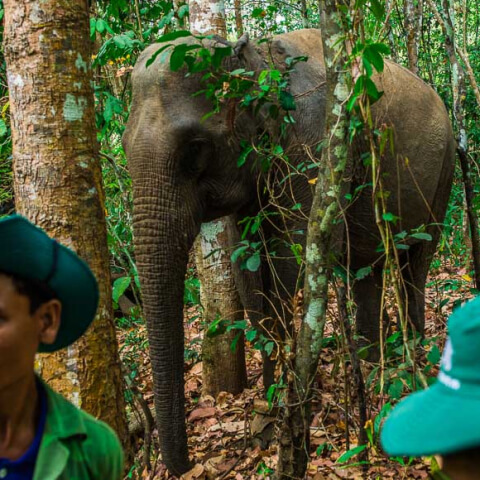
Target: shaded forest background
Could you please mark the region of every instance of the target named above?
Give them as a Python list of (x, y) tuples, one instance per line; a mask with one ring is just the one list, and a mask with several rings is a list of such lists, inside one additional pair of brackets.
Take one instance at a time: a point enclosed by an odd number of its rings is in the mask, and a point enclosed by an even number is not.
[[(309, 473), (314, 478), (425, 478), (430, 470), (435, 470), (435, 462), (384, 458), (377, 444), (380, 422), (398, 399), (417, 388), (423, 375), (429, 383), (435, 376), (444, 339), (446, 318), (456, 304), (475, 294), (473, 262), (462, 171), (458, 162), (442, 235), (427, 286), (427, 327), (425, 340), (416, 340), (419, 351), (415, 369), (402, 360), (403, 342), (401, 332), (395, 332), (387, 339), (384, 364), (378, 365), (362, 363), (368, 407), (367, 425), (360, 425), (355, 405), (357, 393), (352, 381), (346, 341), (342, 334), (336, 309), (331, 307), (316, 388), (323, 398), (321, 410), (316, 413), (311, 429), (312, 443)], [(127, 387), (125, 396), (129, 409), (135, 447), (126, 478), (169, 478), (158, 459), (154, 428), (148, 412), (153, 400), (147, 338), (141, 308), (139, 283), (132, 238), (132, 198), (131, 185), (121, 141), (128, 115), (131, 96), (130, 73), (141, 51), (163, 34), (188, 27), (188, 2), (111, 0), (91, 3), (90, 34), (95, 53), (92, 57), (95, 75), (96, 123), (101, 150), (114, 304), (118, 336)], [(202, 338), (211, 325), (204, 322), (199, 283), (193, 260), (185, 282), (186, 368), (186, 389), (189, 413), (189, 440), (197, 465), (188, 478), (266, 478), (272, 474), (276, 461), (276, 448), (271, 442), (276, 403), (281, 402), (282, 385), (273, 391), (267, 401), (260, 400), (260, 355), (253, 335), (245, 323), (247, 354), (248, 388), (240, 395), (221, 394), (216, 397), (202, 396)], [(478, 169), (480, 134), (478, 91), (472, 79), (480, 69), (480, 14), (475, 0), (448, 1), (444, 0), (391, 0), (384, 2), (371, 2), (372, 8), (381, 12), (366, 11), (363, 20), (366, 37), (389, 46), (393, 60), (412, 69), (438, 92), (454, 120), (454, 95), (457, 78), (453, 78), (448, 48), (450, 43), (435, 11), (444, 12), (451, 6), (456, 18), (454, 34), (459, 61), (470, 75), (465, 78), (466, 90), (461, 93), (468, 143), (465, 151), (471, 170), (474, 212), (479, 210), (480, 173)], [(319, 3), (313, 2), (227, 0), (227, 39), (234, 40), (247, 31), (251, 37), (262, 37), (306, 27), (319, 27)], [(11, 135), (5, 61), (1, 60), (0, 71), (0, 214), (13, 213)], [(360, 443), (357, 435), (363, 429), (367, 434), (367, 444)], [(396, 314), (393, 302), (389, 308)]]

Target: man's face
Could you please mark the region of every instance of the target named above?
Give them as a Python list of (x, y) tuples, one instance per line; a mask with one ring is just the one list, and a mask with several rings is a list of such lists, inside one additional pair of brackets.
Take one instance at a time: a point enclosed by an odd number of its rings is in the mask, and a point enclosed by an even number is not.
[(0, 391), (33, 374), (34, 362), (35, 355), (41, 342), (47, 343), (55, 339), (59, 324), (60, 308), (59, 302), (55, 300), (42, 305), (32, 314), (30, 310), (30, 301), (28, 297), (18, 293), (12, 280), (7, 276), (0, 273)]

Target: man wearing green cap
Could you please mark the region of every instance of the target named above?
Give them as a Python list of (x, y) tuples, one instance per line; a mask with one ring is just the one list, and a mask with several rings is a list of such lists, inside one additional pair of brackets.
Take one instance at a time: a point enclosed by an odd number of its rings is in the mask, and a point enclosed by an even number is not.
[(98, 304), (98, 287), (95, 278), (87, 265), (70, 250), (51, 239), (41, 230), (22, 217), (15, 215), (0, 220), (0, 480), (120, 480), (123, 472), (123, 453), (118, 439), (110, 427), (78, 409), (43, 383), (34, 373), (34, 360), (36, 352), (52, 352), (68, 346), (81, 336), (94, 318)]
[(443, 353), (440, 370), (436, 383), (426, 390), (412, 394), (398, 404), (386, 420), (381, 433), (381, 442), (384, 450), (391, 456), (419, 456), (442, 455), (443, 471), (451, 480), (480, 480), (480, 296), (454, 311), (448, 322), (448, 336)]

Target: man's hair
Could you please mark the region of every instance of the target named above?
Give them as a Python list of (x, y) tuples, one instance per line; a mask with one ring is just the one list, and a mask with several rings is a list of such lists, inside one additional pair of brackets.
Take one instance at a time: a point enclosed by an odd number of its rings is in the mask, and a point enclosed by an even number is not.
[(48, 285), (41, 281), (33, 279), (29, 279), (18, 276), (14, 274), (7, 273), (0, 270), (0, 274), (4, 275), (10, 278), (18, 294), (25, 296), (30, 300), (30, 314), (34, 314), (41, 305), (53, 299), (58, 298), (57, 295)]

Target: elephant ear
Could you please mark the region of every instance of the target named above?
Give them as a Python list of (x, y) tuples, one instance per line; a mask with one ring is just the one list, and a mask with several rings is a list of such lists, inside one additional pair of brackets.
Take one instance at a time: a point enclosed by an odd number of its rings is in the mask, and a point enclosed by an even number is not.
[(263, 56), (260, 50), (257, 50), (256, 46), (250, 42), (249, 35), (245, 32), (238, 40), (234, 46), (234, 53), (240, 61), (245, 63), (249, 69), (255, 70), (259, 70), (265, 67), (265, 61)]

